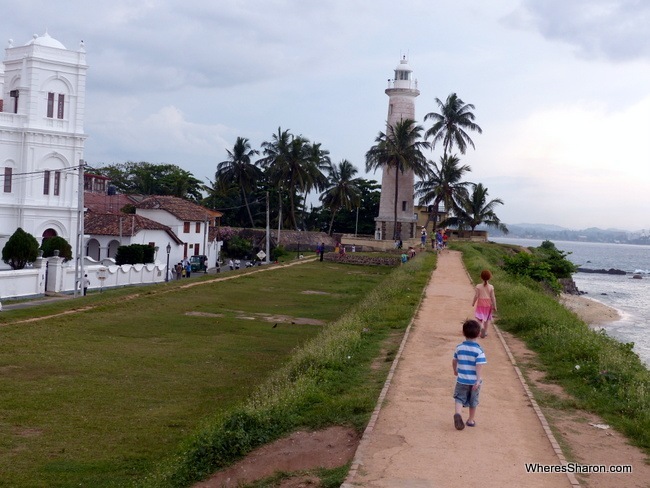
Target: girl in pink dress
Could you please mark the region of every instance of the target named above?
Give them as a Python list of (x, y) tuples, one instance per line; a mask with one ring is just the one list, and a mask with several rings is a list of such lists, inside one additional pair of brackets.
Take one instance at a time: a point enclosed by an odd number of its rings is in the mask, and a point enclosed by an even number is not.
[(481, 273), (481, 278), (484, 282), (476, 286), (474, 300), (473, 298), (472, 306), (476, 305), (475, 312), (475, 316), (481, 325), (481, 330), (480, 337), (483, 338), (487, 336), (488, 325), (493, 318), (493, 312), (497, 311), (496, 299), (495, 298), (494, 287), (487, 282), (491, 279), (491, 274), (489, 270), (483, 270)]

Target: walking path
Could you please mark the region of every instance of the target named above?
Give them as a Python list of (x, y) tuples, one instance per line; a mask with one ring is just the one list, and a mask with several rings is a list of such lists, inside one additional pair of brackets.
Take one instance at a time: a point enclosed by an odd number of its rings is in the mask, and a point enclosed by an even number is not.
[[(376, 410), (364, 435), (344, 487), (389, 488), (461, 487), (477, 485), (483, 488), (512, 487), (542, 488), (579, 486), (574, 476), (563, 474), (528, 474), (524, 463), (559, 466), (565, 461), (541, 412), (532, 398), (505, 343), (496, 330), (491, 330), (488, 337), (480, 340), (488, 361), (483, 371), (484, 382), (474, 428), (468, 427), (461, 431), (454, 429), (452, 392), (455, 381), (451, 364), (455, 345), (463, 340), (461, 326), (463, 321), (472, 317), (473, 286), (462, 264), (461, 253), (447, 250), (440, 256), (418, 313), (408, 330)], [(467, 419), (467, 408), (462, 416)]]

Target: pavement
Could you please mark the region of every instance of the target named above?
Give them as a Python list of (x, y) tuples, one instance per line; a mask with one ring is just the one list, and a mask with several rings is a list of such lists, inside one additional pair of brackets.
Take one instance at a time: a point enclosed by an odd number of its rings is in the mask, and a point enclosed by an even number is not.
[[(452, 368), (453, 350), (463, 340), (461, 323), (468, 318), (473, 318), (472, 300), (474, 287), (462, 263), (461, 252), (445, 251), (439, 257), (437, 269), (433, 273), (418, 312), (408, 329), (370, 422), (364, 434), (343, 487), (392, 488), (467, 487), (496, 488), (507, 487), (546, 488), (579, 486), (573, 475), (559, 473), (533, 474), (526, 471), (526, 462), (557, 468), (566, 461), (541, 411), (534, 400), (504, 340), (496, 328), (491, 330), (487, 338), (479, 340), (485, 351), (488, 363), (483, 370), (484, 381), (474, 427), (456, 430), (453, 423), (454, 403), (452, 396), (455, 380)], [(462, 415), (467, 420), (467, 408)]]

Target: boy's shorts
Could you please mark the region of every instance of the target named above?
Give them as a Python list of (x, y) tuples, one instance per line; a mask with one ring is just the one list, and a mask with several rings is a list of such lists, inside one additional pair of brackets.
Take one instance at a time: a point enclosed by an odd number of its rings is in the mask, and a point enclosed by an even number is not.
[(455, 388), (453, 397), (457, 403), (461, 403), (465, 407), (469, 407), (474, 408), (478, 406), (479, 402), (479, 396), (481, 387), (479, 386), (476, 390), (472, 390), (473, 385), (469, 385), (463, 384), (457, 382)]

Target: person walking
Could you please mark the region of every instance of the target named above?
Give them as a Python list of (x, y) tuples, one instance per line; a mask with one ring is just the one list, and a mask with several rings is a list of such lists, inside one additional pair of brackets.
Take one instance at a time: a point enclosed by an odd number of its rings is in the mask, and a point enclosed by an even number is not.
[(493, 313), (497, 311), (497, 307), (494, 288), (489, 282), (492, 276), (490, 270), (483, 270), (481, 273), (482, 284), (476, 285), (474, 298), (471, 306), (476, 306), (475, 311), (475, 318), (479, 321), (481, 326), (480, 335), (481, 339), (487, 337), (488, 333), (488, 326), (493, 318)]
[(325, 245), (323, 241), (318, 247), (319, 257), (319, 261), (322, 262), (323, 260), (324, 253), (325, 249)]
[(85, 296), (87, 295), (87, 291), (90, 285), (90, 281), (87, 274), (85, 274), (83, 282), (83, 295)]
[[(481, 377), (483, 366), (487, 362), (485, 354), (481, 346), (475, 341), (481, 330), (481, 326), (476, 320), (470, 319), (463, 323), (463, 334), (466, 340), (456, 346), (452, 362), (453, 371), (457, 379), (453, 397), (455, 401), (454, 425), (457, 430), (463, 430), (465, 426), (472, 427), (476, 425), (475, 418), (478, 405), (480, 392), (483, 381)], [(463, 422), (462, 413), (463, 407), (469, 407), (469, 416), (467, 422)]]

